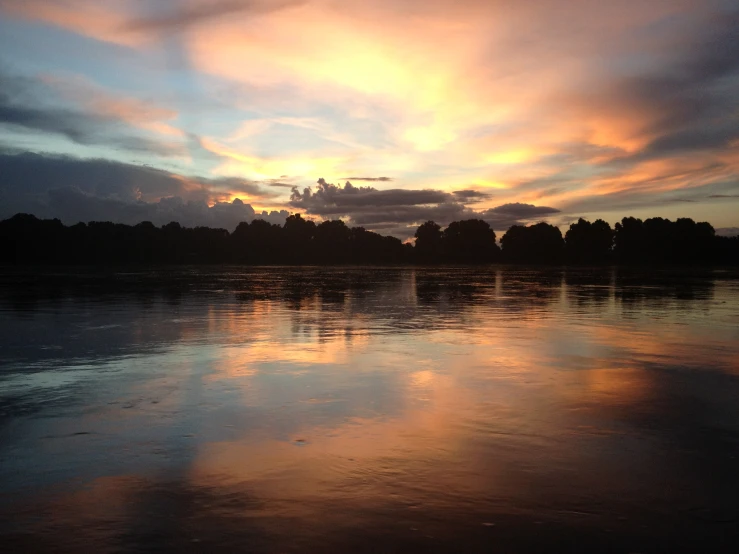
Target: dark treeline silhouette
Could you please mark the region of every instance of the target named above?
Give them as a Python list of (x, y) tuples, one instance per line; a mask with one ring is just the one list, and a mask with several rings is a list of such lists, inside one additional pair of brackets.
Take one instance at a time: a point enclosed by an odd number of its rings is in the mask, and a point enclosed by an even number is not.
[(496, 234), (485, 221), (474, 219), (470, 219), (451, 223), (442, 231), (440, 226), (432, 221), (427, 221), (418, 228), (415, 234), (414, 260), (421, 263), (487, 263), (500, 261), (500, 249), (496, 243)]
[(205, 263), (272, 264), (394, 264), (407, 262), (411, 257), (407, 252), (413, 248), (394, 237), (383, 236), (360, 227), (350, 228), (342, 220), (326, 221), (319, 224), (304, 219), (298, 214), (290, 216), (282, 226), (258, 219), (248, 223), (242, 221), (231, 234), (227, 230), (204, 227), (187, 228), (174, 221), (160, 228), (147, 221), (132, 226), (107, 222), (94, 222), (65, 226), (58, 220), (40, 220), (31, 215), (19, 214), (0, 223), (0, 264), (101, 264), (134, 263), (192, 264)]
[(501, 239), (502, 250), (505, 258), (511, 262), (536, 263), (559, 263), (563, 261), (563, 255), (565, 247), (561, 232), (557, 227), (542, 222), (529, 226), (513, 225)]
[(147, 221), (133, 226), (108, 222), (94, 222), (65, 226), (58, 220), (41, 220), (29, 214), (19, 214), (0, 223), (0, 263), (8, 265), (50, 264), (80, 265), (146, 263), (178, 264), (225, 263), (248, 264), (476, 264), (497, 262), (534, 264), (739, 265), (739, 237), (718, 237), (710, 224), (685, 218), (672, 221), (663, 218), (637, 219), (627, 216), (613, 228), (603, 220), (592, 222), (582, 219), (571, 225), (564, 236), (557, 227), (543, 222), (528, 226), (514, 225), (496, 243), (496, 234), (486, 221), (475, 219), (451, 222), (445, 229), (431, 220), (420, 225), (415, 234), (415, 245), (405, 244), (395, 237), (383, 236), (360, 227), (351, 228), (338, 219), (317, 224), (296, 214), (288, 217), (282, 226), (259, 220), (240, 223), (234, 232), (204, 227), (186, 228), (175, 222), (159, 227)]

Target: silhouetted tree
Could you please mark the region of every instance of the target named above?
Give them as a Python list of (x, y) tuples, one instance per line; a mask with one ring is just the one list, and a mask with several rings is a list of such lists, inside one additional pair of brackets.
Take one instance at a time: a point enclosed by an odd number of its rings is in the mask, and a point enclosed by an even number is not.
[(161, 235), (161, 250), (162, 262), (171, 263), (184, 263), (187, 259), (187, 245), (185, 239), (185, 231), (179, 223), (173, 221), (163, 226)]
[[(297, 214), (289, 216), (282, 227), (259, 219), (240, 223), (233, 232), (205, 227), (186, 228), (174, 221), (159, 228), (148, 221), (131, 226), (107, 222), (92, 222), (65, 226), (58, 220), (40, 220), (29, 214), (18, 214), (0, 223), (0, 264), (112, 264), (191, 263), (304, 264), (321, 263), (391, 264), (417, 261), (423, 263), (484, 263), (502, 259), (509, 262), (536, 263), (560, 263), (563, 259), (565, 243), (558, 228), (545, 223), (525, 227), (514, 224), (502, 238), (502, 256), (495, 242), (495, 233), (485, 221), (472, 219), (452, 223), (443, 231), (435, 222), (427, 221), (416, 230), (416, 245), (404, 244), (396, 237), (383, 236), (360, 227), (350, 228), (342, 221), (325, 221), (317, 225)], [(739, 264), (739, 238), (717, 237), (710, 224), (685, 218), (673, 222), (660, 218), (646, 219), (625, 218), (614, 227), (614, 260), (620, 263)], [(600, 263), (608, 261), (610, 226), (601, 220), (591, 223), (581, 219), (566, 234), (568, 259), (580, 263)]]
[(441, 227), (433, 221), (427, 221), (418, 227), (415, 233), (416, 242), (415, 247), (416, 258), (420, 263), (439, 262), (442, 250), (442, 236)]
[(712, 257), (712, 261), (727, 265), (739, 265), (739, 236), (730, 237), (720, 236), (715, 236), (713, 248), (711, 249)]
[(395, 237), (383, 236), (360, 227), (351, 228), (350, 237), (351, 262), (356, 263), (403, 263), (406, 252), (401, 241)]
[(284, 232), (284, 244), (286, 257), (292, 263), (304, 263), (311, 259), (316, 228), (316, 224), (312, 221), (303, 219), (299, 213), (288, 216), (283, 226)]
[(680, 218), (675, 222), (662, 218), (651, 218), (644, 221), (628, 216), (615, 226), (614, 245), (614, 254), (618, 263), (635, 264), (689, 264), (712, 263), (734, 263), (730, 260), (724, 260), (719, 253), (720, 241), (716, 241), (715, 230), (708, 222), (697, 223), (688, 218)]
[(610, 260), (613, 246), (614, 233), (609, 224), (603, 220), (599, 219), (592, 223), (580, 217), (577, 223), (571, 224), (565, 235), (565, 247), (568, 261), (576, 263), (602, 263)]
[(528, 226), (513, 225), (501, 238), (501, 242), (503, 257), (505, 261), (521, 263), (543, 263), (547, 264), (563, 262), (564, 242), (560, 229), (547, 223), (541, 222), (534, 225)]
[(315, 233), (315, 254), (318, 261), (324, 263), (345, 263), (349, 261), (351, 257), (350, 245), (351, 231), (342, 220), (332, 220), (330, 221), (325, 221), (316, 226)]
[(672, 242), (676, 245), (671, 252), (670, 263), (688, 263), (692, 264), (709, 263), (711, 259), (716, 258), (716, 237), (714, 228), (707, 222), (696, 222), (689, 218), (678, 218), (674, 225)]
[(273, 224), (261, 219), (254, 219), (245, 230), (244, 236), (245, 258), (248, 263), (261, 264), (265, 264), (276, 263), (284, 260), (282, 248), (283, 246), (282, 242), (283, 230), (281, 226)]
[(615, 224), (614, 237), (614, 254), (618, 262), (632, 262), (646, 261), (647, 256), (645, 250), (645, 237), (644, 228), (642, 220), (632, 217), (624, 217), (621, 221)]
[(451, 223), (442, 233), (442, 251), (446, 261), (457, 263), (489, 263), (497, 260), (500, 250), (496, 242), (496, 235), (487, 222), (477, 219), (471, 219)]

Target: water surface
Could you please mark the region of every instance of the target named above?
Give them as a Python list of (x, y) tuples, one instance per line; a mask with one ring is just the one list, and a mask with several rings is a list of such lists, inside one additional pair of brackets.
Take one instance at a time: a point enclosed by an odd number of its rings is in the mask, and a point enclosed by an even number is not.
[(0, 540), (10, 551), (109, 552), (134, 551), (371, 552), (734, 552), (739, 531), (739, 280), (725, 272), (686, 273), (580, 269), (189, 268), (163, 270), (4, 272), (0, 280)]

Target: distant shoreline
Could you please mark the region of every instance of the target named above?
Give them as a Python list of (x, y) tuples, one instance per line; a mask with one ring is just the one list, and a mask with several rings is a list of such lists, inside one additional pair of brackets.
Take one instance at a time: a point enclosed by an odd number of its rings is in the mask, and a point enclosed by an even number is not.
[(495, 263), (538, 266), (597, 267), (739, 267), (739, 237), (717, 236), (711, 224), (684, 218), (673, 221), (661, 218), (640, 219), (625, 217), (613, 228), (603, 220), (592, 222), (582, 219), (572, 224), (563, 236), (559, 228), (543, 222), (527, 226), (513, 224), (499, 240), (487, 221), (476, 219), (454, 221), (444, 228), (430, 220), (416, 228), (413, 244), (357, 227), (349, 227), (341, 220), (324, 221), (318, 224), (297, 214), (288, 216), (283, 226), (260, 220), (240, 223), (234, 231), (204, 227), (186, 228), (174, 222), (158, 228), (148, 221), (132, 226), (107, 222), (80, 223), (66, 227), (59, 219), (41, 220), (30, 214), (17, 214), (11, 218), (0, 222), (0, 266), (73, 266), (77, 267), (235, 265), (247, 267), (312, 266), (469, 266)]

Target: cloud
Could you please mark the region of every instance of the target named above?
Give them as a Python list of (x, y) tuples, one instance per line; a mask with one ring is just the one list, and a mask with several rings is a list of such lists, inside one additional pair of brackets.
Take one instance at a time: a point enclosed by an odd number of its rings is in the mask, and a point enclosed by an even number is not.
[(347, 218), (350, 224), (391, 233), (402, 238), (412, 235), (416, 225), (431, 219), (442, 225), (446, 225), (455, 220), (480, 218), (490, 222), (496, 230), (505, 230), (511, 225), (559, 213), (555, 208), (522, 204), (508, 204), (481, 211), (471, 209), (465, 205), (489, 197), (486, 193), (468, 190), (451, 193), (430, 189), (411, 190), (401, 189), (379, 190), (370, 186), (357, 187), (348, 182), (343, 186), (328, 183), (321, 177), (314, 190), (309, 187), (300, 192), (297, 187), (293, 189), (289, 205), (305, 213), (328, 218)]
[(0, 153), (0, 217), (7, 218), (19, 212), (32, 213), (40, 217), (56, 217), (69, 224), (79, 221), (100, 220), (133, 224), (147, 219), (159, 225), (175, 220), (186, 226), (206, 225), (233, 229), (239, 222), (264, 217), (276, 223), (282, 223), (289, 212), (281, 211), (256, 214), (252, 206), (237, 198), (230, 202), (221, 201), (238, 196), (264, 200), (275, 197), (275, 193), (259, 183), (233, 178), (216, 179), (183, 176), (155, 168), (100, 159), (83, 159), (27, 153)]
[(376, 207), (356, 208), (349, 215), (353, 224), (374, 229), (379, 226), (391, 226), (401, 224), (414, 225), (429, 220), (434, 220), (445, 226), (452, 221), (474, 217), (474, 213), (460, 204), (448, 202), (434, 205), (418, 206), (389, 206), (381, 210)]
[(91, 113), (103, 118), (118, 120), (131, 126), (162, 135), (173, 137), (184, 137), (186, 133), (170, 124), (179, 116), (177, 111), (169, 107), (165, 107), (151, 101), (114, 93), (83, 77), (65, 75), (41, 74), (37, 83), (46, 87), (67, 101), (82, 109), (87, 113)]
[[(0, 73), (0, 126), (34, 133), (38, 135), (52, 134), (61, 135), (77, 145), (87, 146), (100, 145), (133, 153), (146, 153), (164, 157), (181, 156), (187, 153), (186, 142), (172, 140), (173, 136), (185, 135), (162, 121), (174, 117), (173, 112), (136, 100), (106, 94), (101, 89), (90, 86), (83, 87), (57, 78), (36, 79)], [(56, 87), (83, 105), (84, 109), (60, 104)], [(169, 136), (167, 140), (151, 138), (151, 131)], [(143, 135), (138, 129), (146, 131)]]
[(519, 225), (534, 220), (541, 220), (545, 219), (549, 216), (560, 213), (559, 209), (543, 206), (537, 206), (529, 204), (519, 203), (509, 203), (479, 212), (479, 217), (489, 223), (493, 229), (500, 230), (508, 229), (511, 225)]
[[(473, 208), (491, 208), (493, 199), (454, 189), (463, 182), (485, 194), (483, 186), (495, 187), (495, 202), (596, 210), (655, 208), (654, 214), (672, 217), (688, 199), (699, 208), (723, 210), (721, 225), (735, 225), (727, 203), (711, 202), (707, 194), (725, 194), (739, 171), (739, 97), (735, 92), (739, 83), (739, 11), (727, 0), (669, 0), (572, 0), (565, 11), (558, 0), (517, 2), (382, 0), (376, 2), (188, 0), (153, 4), (100, 0), (0, 0), (1, 16), (25, 18), (17, 27), (40, 33), (49, 24), (110, 44), (86, 53), (92, 42), (57, 31), (48, 34), (48, 44), (14, 50), (14, 58), (39, 66), (42, 58), (109, 83), (120, 83), (143, 99), (159, 84), (168, 98), (188, 98), (178, 115), (119, 97), (97, 102), (100, 90), (47, 83), (66, 103), (49, 105), (43, 98), (12, 103), (9, 108), (52, 113), (7, 112), (5, 127), (70, 138), (77, 152), (104, 142), (118, 149), (122, 159), (139, 156), (142, 148), (167, 157), (167, 147), (177, 145), (190, 156), (211, 156), (194, 172), (251, 177), (267, 186), (266, 178), (289, 174), (271, 185), (277, 189), (304, 185), (316, 176), (358, 175), (341, 181), (380, 185), (389, 173), (399, 184), (389, 191), (327, 192), (289, 200), (317, 213), (355, 218), (390, 226), (424, 215), (478, 213)], [(513, 221), (501, 212), (490, 212), (493, 221)], [(187, 62), (167, 73), (172, 57)], [(182, 125), (188, 139), (171, 140)], [(204, 104), (220, 106), (202, 118)]]
[(362, 209), (413, 206), (444, 203), (452, 201), (452, 195), (443, 191), (430, 189), (416, 190), (397, 189), (379, 190), (369, 186), (354, 186), (348, 180), (343, 187), (328, 183), (322, 177), (318, 182), (315, 192), (309, 187), (304, 189), (302, 193), (295, 186), (290, 198), (290, 205), (304, 210), (308, 213), (323, 215), (344, 215), (353, 209)]
[(280, 181), (267, 180), (264, 184), (271, 187), (291, 189), (292, 190), (295, 186), (294, 184), (279, 182)]
[(489, 193), (476, 190), (466, 189), (468, 190), (463, 190), (453, 191), (452, 194), (461, 202), (465, 203), (469, 203), (478, 202), (490, 199), (493, 196)]
[[(650, 216), (662, 215), (664, 207), (678, 205), (688, 200), (701, 203), (704, 208), (715, 207), (723, 203), (728, 208), (737, 190), (736, 166), (730, 163), (715, 162), (710, 158), (703, 160), (697, 160), (677, 158), (669, 160), (655, 160), (641, 163), (634, 172), (625, 174), (617, 173), (613, 176), (601, 180), (599, 186), (591, 186), (583, 189), (581, 193), (563, 201), (559, 206), (563, 211), (569, 213), (578, 213), (582, 212), (599, 213), (640, 209), (647, 209), (651, 211)], [(685, 212), (675, 209), (673, 214), (666, 214), (662, 217), (674, 217)], [(727, 199), (725, 202), (707, 202), (718, 197)], [(719, 210), (713, 210), (715, 215)]]
[(519, 219), (531, 219), (560, 213), (560, 210), (554, 208), (521, 203), (509, 203), (493, 208), (484, 211), (483, 214), (491, 217), (502, 216), (513, 217)]
[(289, 214), (287, 211), (256, 212), (252, 206), (238, 199), (228, 202), (216, 202), (212, 207), (203, 201), (185, 201), (179, 196), (162, 198), (156, 202), (147, 202), (141, 201), (127, 202), (113, 198), (103, 198), (92, 196), (73, 186), (48, 190), (48, 204), (32, 213), (41, 217), (57, 217), (65, 223), (72, 224), (81, 221), (109, 221), (132, 225), (144, 221), (150, 221), (158, 226), (174, 221), (188, 227), (205, 226), (233, 231), (240, 222), (249, 222), (255, 219), (263, 219), (272, 223), (282, 225)]
[(131, 9), (132, 4), (115, 0), (45, 0), (0, 0), (0, 9), (6, 16), (50, 23), (86, 36), (91, 36), (101, 41), (112, 42), (129, 46), (140, 45), (141, 39), (133, 33), (122, 33), (117, 29), (127, 16), (127, 10)]
[(110, 134), (110, 131), (115, 131), (115, 124), (111, 120), (66, 109), (42, 109), (8, 105), (0, 95), (0, 125), (10, 126), (32, 131), (59, 134), (79, 145), (102, 145), (135, 153), (151, 153), (161, 156), (177, 156), (183, 153), (182, 145), (155, 141), (140, 137), (120, 135), (120, 133)]
[(674, 53), (664, 58), (659, 68), (605, 79), (595, 90), (589, 88), (574, 101), (581, 115), (589, 118), (598, 113), (604, 114), (607, 124), (618, 128), (627, 145), (631, 142), (630, 153), (624, 160), (628, 165), (646, 159), (708, 150), (713, 151), (729, 147), (739, 136), (739, 98), (735, 93), (739, 78), (739, 10), (719, 14), (715, 13), (706, 18), (705, 26), (699, 25), (678, 44), (672, 47)]

